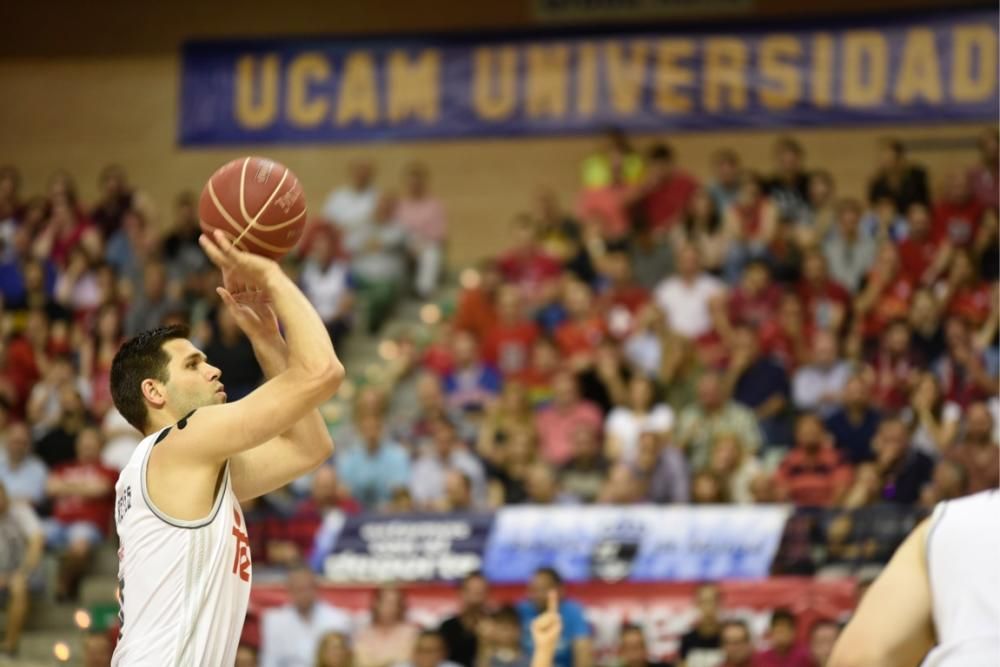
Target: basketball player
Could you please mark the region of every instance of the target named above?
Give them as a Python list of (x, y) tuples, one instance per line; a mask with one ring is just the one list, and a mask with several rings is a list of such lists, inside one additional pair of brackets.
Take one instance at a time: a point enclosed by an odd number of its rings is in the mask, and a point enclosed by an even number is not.
[(938, 504), (931, 517), (920, 524), (901, 545), (885, 569), (865, 594), (859, 607), (837, 642), (830, 660), (831, 667), (906, 667), (922, 664), (928, 667), (995, 667), (1000, 661), (1000, 491), (993, 490)]
[[(222, 270), (224, 286), (216, 290), (251, 342), (268, 381), (243, 399), (227, 404), (220, 373), (188, 339), (182, 327), (164, 327), (140, 334), (124, 344), (112, 363), (111, 386), (115, 405), (125, 418), (145, 435), (116, 483), (116, 522), (120, 543), (121, 635), (111, 663), (117, 667), (218, 667), (234, 664), (251, 586), (251, 557), (239, 501), (265, 494), (317, 467), (331, 455), (333, 446), (318, 407), (335, 393), (345, 374), (321, 319), (306, 298), (273, 261), (235, 249), (219, 231), (211, 239), (203, 235), (199, 242), (210, 259)], [(287, 343), (279, 331), (277, 320), (283, 324)]]

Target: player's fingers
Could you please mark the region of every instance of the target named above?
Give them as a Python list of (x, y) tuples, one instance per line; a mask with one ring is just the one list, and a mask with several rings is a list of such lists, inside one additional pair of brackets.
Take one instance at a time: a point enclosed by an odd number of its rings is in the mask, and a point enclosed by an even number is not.
[(206, 254), (213, 263), (224, 270), (232, 264), (231, 260), (225, 255), (212, 238), (202, 233), (199, 238), (199, 243)]
[(547, 607), (546, 611), (550, 613), (558, 615), (559, 600), (558, 591), (553, 589), (548, 592), (547, 601)]

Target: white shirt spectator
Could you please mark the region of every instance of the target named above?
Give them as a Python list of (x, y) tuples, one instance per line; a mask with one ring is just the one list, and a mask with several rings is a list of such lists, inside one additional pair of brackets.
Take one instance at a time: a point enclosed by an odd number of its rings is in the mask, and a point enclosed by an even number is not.
[(687, 338), (697, 338), (713, 330), (713, 323), (709, 305), (711, 300), (725, 291), (724, 285), (719, 279), (707, 274), (702, 274), (689, 283), (678, 276), (670, 277), (661, 282), (654, 292), (655, 301), (665, 314), (669, 324), (676, 333)]
[(314, 663), (318, 644), (323, 635), (333, 630), (350, 636), (351, 628), (350, 618), (344, 611), (323, 602), (316, 602), (309, 617), (305, 619), (291, 604), (264, 611), (262, 627), (260, 667), (311, 667)]
[(633, 463), (637, 457), (640, 435), (645, 432), (667, 433), (672, 429), (674, 422), (674, 414), (671, 408), (664, 404), (658, 404), (653, 406), (647, 414), (641, 415), (626, 407), (616, 407), (609, 412), (605, 425), (605, 432), (607, 439), (615, 441), (620, 462), (627, 463)]
[(486, 506), (487, 491), (484, 468), (477, 458), (467, 451), (456, 449), (451, 452), (447, 461), (443, 461), (433, 450), (433, 445), (427, 445), (428, 449), (413, 464), (410, 479), (410, 491), (414, 503), (419, 506), (424, 506), (443, 500), (445, 496), (445, 479), (449, 468), (456, 469), (468, 477), (472, 488), (472, 496), (475, 506), (482, 508)]
[(101, 462), (108, 467), (120, 471), (125, 467), (142, 439), (142, 435), (126, 420), (116, 408), (111, 407), (107, 412), (102, 422), (101, 426), (106, 442), (101, 454)]
[(852, 372), (851, 365), (846, 362), (839, 362), (827, 367), (812, 364), (800, 367), (793, 376), (792, 389), (794, 405), (801, 410), (818, 411), (823, 418), (829, 416), (838, 406), (839, 398)]
[(348, 280), (349, 272), (346, 263), (339, 261), (334, 261), (324, 268), (314, 261), (307, 261), (301, 273), (300, 280), (305, 294), (325, 323), (329, 324), (335, 319), (341, 308), (343, 301), (349, 294), (349, 285)]
[(662, 345), (659, 337), (650, 331), (637, 331), (626, 339), (623, 346), (623, 353), (626, 360), (633, 365), (646, 376), (652, 379), (659, 377), (662, 357)]
[(352, 230), (371, 221), (379, 198), (379, 192), (373, 187), (359, 191), (347, 186), (333, 190), (322, 207), (322, 216), (346, 231)]
[[(915, 414), (911, 407), (906, 407), (903, 412), (903, 417), (909, 425), (915, 426), (911, 440), (912, 446), (935, 460), (941, 457), (942, 451), (936, 443), (932, 435)], [(948, 400), (942, 407), (939, 422), (941, 427), (947, 424), (956, 424), (962, 419), (962, 406)]]

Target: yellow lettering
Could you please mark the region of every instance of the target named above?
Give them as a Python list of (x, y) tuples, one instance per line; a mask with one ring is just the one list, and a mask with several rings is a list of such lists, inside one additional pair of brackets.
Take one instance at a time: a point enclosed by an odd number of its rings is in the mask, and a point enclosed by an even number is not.
[(863, 107), (877, 105), (884, 99), (887, 83), (888, 52), (886, 42), (882, 34), (871, 30), (848, 31), (844, 36), (842, 76), (843, 84), (842, 92), (845, 105), (851, 107)]
[(440, 92), (440, 72), (441, 54), (439, 50), (426, 49), (412, 62), (404, 51), (393, 51), (388, 58), (387, 109), (388, 118), (394, 123), (410, 117), (414, 117), (429, 123), (436, 121), (439, 116)]
[(614, 110), (620, 114), (631, 114), (637, 111), (643, 89), (644, 69), (648, 53), (647, 43), (641, 42), (631, 43), (631, 54), (627, 56), (620, 43), (611, 42), (606, 45), (607, 79), (611, 94), (611, 99)]
[(940, 103), (942, 99), (942, 90), (934, 32), (926, 28), (918, 28), (907, 31), (894, 95), (898, 104), (909, 104), (918, 98), (934, 103)]
[(528, 115), (534, 117), (548, 116), (558, 118), (566, 115), (568, 104), (568, 75), (569, 49), (563, 45), (554, 46), (532, 46), (527, 49), (526, 110)]
[(998, 50), (997, 37), (991, 26), (985, 24), (960, 26), (955, 28), (953, 34), (953, 57), (951, 78), (952, 82), (951, 93), (954, 100), (961, 102), (974, 102), (986, 100), (993, 94), (998, 82), (997, 71)]
[(370, 54), (364, 51), (351, 53), (345, 61), (336, 116), (337, 125), (343, 125), (358, 120), (366, 124), (374, 124), (378, 119), (378, 103), (374, 61)]
[(743, 41), (733, 38), (711, 38), (705, 42), (705, 63), (704, 106), (707, 111), (714, 112), (722, 110), (724, 96), (728, 97), (729, 107), (734, 110), (744, 109), (747, 104), (747, 90), (744, 78), (744, 71), (747, 59), (747, 48)]
[(499, 49), (481, 48), (475, 50), (474, 59), (473, 103), (478, 115), (488, 120), (502, 120), (513, 112), (517, 101), (516, 84), (517, 53), (513, 47), (504, 47)]
[(677, 61), (694, 56), (694, 43), (690, 40), (661, 40), (656, 46), (655, 103), (658, 110), (664, 113), (690, 112), (692, 105), (691, 99), (678, 91), (677, 87), (691, 87), (694, 82), (694, 72)]
[(257, 60), (253, 55), (242, 56), (237, 62), (235, 84), (235, 118), (242, 127), (249, 129), (260, 129), (273, 123), (277, 116), (278, 107), (277, 98), (279, 66), (279, 57), (275, 54), (269, 54), (260, 60), (260, 74), (258, 79), (255, 75)]
[(328, 102), (322, 98), (309, 99), (309, 88), (312, 83), (327, 80), (330, 76), (330, 67), (326, 58), (320, 53), (307, 53), (296, 57), (288, 67), (286, 100), (287, 114), (291, 123), (299, 127), (312, 127), (318, 125), (328, 113)]
[(795, 105), (801, 94), (800, 74), (795, 62), (801, 55), (801, 42), (791, 35), (775, 35), (763, 38), (760, 49), (760, 70), (764, 81), (760, 89), (760, 99), (764, 106), (771, 109), (788, 109)]
[(834, 43), (832, 37), (827, 34), (819, 34), (813, 41), (811, 82), (813, 104), (817, 107), (829, 107), (833, 100), (833, 51)]
[(596, 110), (597, 86), (597, 46), (590, 42), (580, 43), (577, 53), (576, 75), (576, 110), (578, 115), (584, 117), (593, 115)]

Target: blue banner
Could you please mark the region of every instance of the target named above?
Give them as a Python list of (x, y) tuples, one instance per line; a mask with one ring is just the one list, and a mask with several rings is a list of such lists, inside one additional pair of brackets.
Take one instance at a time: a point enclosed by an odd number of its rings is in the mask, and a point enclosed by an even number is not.
[(539, 567), (552, 566), (568, 581), (660, 581), (759, 578), (768, 576), (790, 509), (784, 506), (709, 507), (617, 506), (587, 507), (507, 507), (498, 512), (485, 552), (483, 568), (489, 580), (496, 582), (526, 582)]
[(327, 579), (338, 582), (358, 582), (459, 580), (482, 567), (481, 557), (493, 520), (493, 514), (471, 514), (417, 514), (401, 516), (365, 515), (347, 517), (337, 514), (330, 514), (319, 531), (312, 561), (313, 567), (324, 574)]
[(300, 39), (194, 42), (183, 47), (180, 140), (185, 145), (366, 141), (537, 135), (591, 132), (612, 124), (639, 132), (906, 121), (995, 120), (998, 106), (997, 10), (985, 10), (886, 20), (832, 21), (794, 26), (672, 29), (610, 34), (571, 34), (372, 39)]

